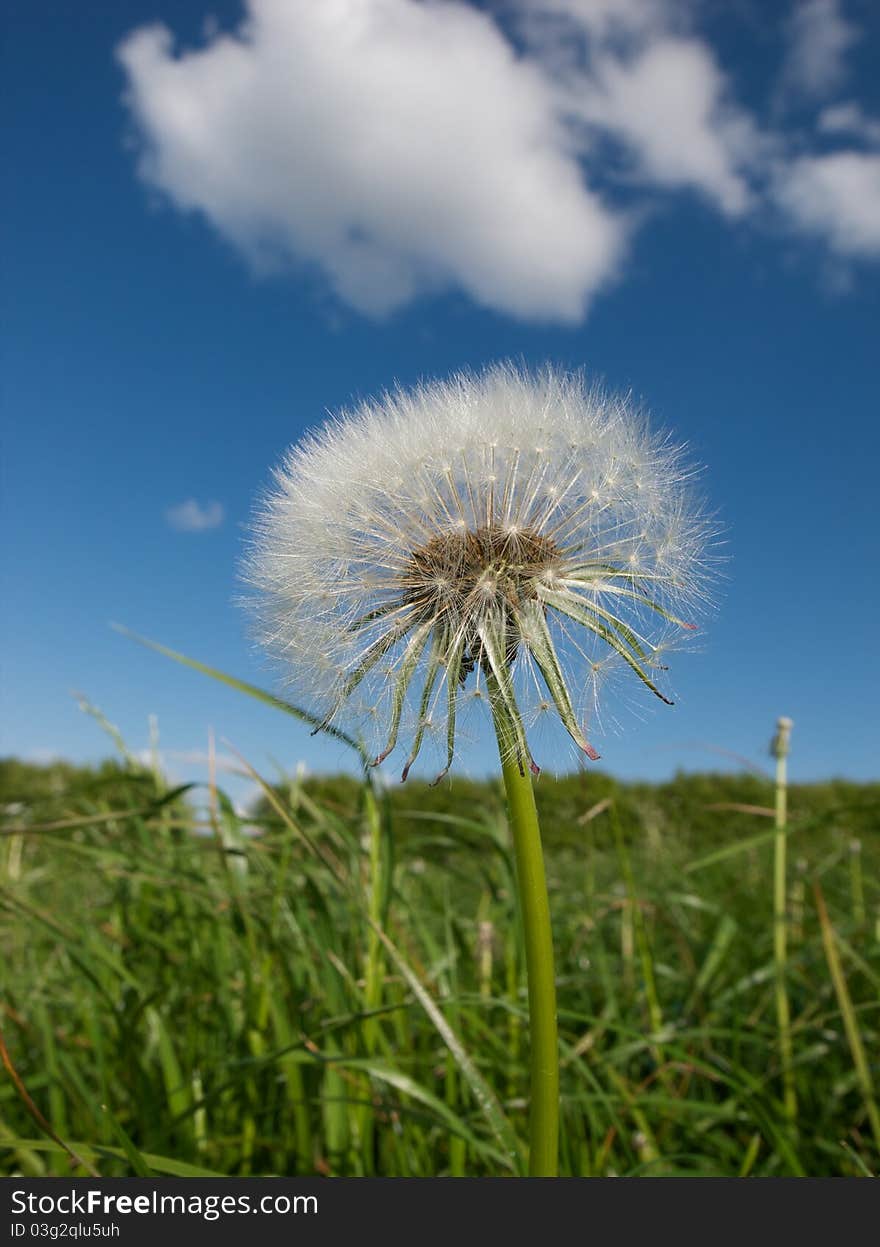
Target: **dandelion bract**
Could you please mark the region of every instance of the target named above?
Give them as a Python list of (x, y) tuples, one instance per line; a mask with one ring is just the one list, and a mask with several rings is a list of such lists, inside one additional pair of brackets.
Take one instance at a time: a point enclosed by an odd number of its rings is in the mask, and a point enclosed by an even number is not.
[(442, 775), (452, 765), (463, 706), (499, 698), (514, 721), (511, 749), (534, 769), (528, 738), (530, 722), (548, 711), (588, 757), (597, 756), (588, 738), (604, 676), (616, 668), (628, 673), (648, 695), (666, 700), (663, 653), (686, 631), (705, 596), (706, 520), (694, 498), (680, 448), (649, 429), (644, 413), (630, 400), (588, 383), (582, 375), (498, 367), (392, 393), (331, 419), (288, 452), (259, 513), (246, 568), (263, 642), (284, 665), (289, 681), (324, 721), (357, 726), (380, 762), (399, 744), (406, 749), (404, 778), (428, 738), (440, 744)]

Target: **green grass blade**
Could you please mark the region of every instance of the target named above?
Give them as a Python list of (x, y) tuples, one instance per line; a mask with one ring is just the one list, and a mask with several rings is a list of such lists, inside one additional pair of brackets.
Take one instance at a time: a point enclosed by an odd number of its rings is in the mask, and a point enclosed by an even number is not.
[(835, 933), (829, 918), (823, 894), (817, 881), (814, 890), (826, 957), (837, 998), (859, 1086), (863, 1099), (866, 1113), (878, 1151), (880, 1151), (880, 1116), (870, 1069), (851, 996), (837, 950)]
[(506, 1166), (516, 1172), (522, 1163), (523, 1149), (492, 1090), (466, 1051), (461, 1041), (446, 1020), (436, 1003), (406, 959), (383, 930), (379, 929), (378, 933), (389, 955), (452, 1055), (470, 1088), (501, 1148)]
[(324, 722), (318, 716), (256, 686), (232, 676), (152, 640), (141, 636), (121, 625), (111, 624), (114, 630), (141, 645), (268, 705), (294, 717), (318, 731), (322, 731), (352, 748), (365, 764), (367, 759), (361, 746), (351, 737), (344, 732)]

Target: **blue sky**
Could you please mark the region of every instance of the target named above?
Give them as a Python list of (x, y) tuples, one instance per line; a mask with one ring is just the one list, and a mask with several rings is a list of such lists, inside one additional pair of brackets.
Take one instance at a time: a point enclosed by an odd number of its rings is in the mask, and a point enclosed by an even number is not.
[[(109, 629), (112, 620), (256, 683), (271, 678), (247, 639), (236, 574), (247, 518), (281, 451), (329, 411), (401, 384), (507, 358), (577, 367), (638, 395), (706, 467), (701, 484), (726, 528), (726, 575), (719, 608), (696, 647), (675, 657), (676, 706), (623, 717), (626, 730), (598, 741), (606, 768), (622, 776), (662, 777), (676, 770), (737, 765), (718, 749), (763, 764), (776, 715), (794, 718), (792, 775), (877, 778), (877, 652), (878, 270), (880, 235), (880, 13), (870, 3), (690, 4), (666, 0), (512, 0), (508, 3), (424, 5), (414, 0), (330, 0), (316, 7), (259, 0), (242, 28), (243, 6), (163, 0), (82, 5), (7, 1), (4, 6), (4, 232), (3, 753), (88, 760), (109, 753), (109, 743), (70, 695), (85, 692), (140, 750), (157, 715), (166, 765), (175, 776), (197, 779), (210, 728), (259, 766), (344, 767), (345, 753), (280, 716), (138, 647)], [(466, 761), (475, 774), (491, 765), (487, 748)]]

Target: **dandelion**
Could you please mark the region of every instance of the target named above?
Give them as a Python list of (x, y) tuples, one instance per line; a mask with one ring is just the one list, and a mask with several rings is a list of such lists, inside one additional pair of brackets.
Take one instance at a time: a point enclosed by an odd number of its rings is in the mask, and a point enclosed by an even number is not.
[(555, 1173), (558, 1087), (552, 953), (543, 862), (530, 774), (539, 772), (529, 744), (529, 724), (552, 717), (587, 759), (599, 757), (587, 734), (598, 712), (601, 683), (615, 667), (628, 671), (647, 696), (670, 702), (662, 686), (666, 654), (704, 599), (708, 524), (690, 495), (689, 473), (676, 446), (652, 432), (632, 401), (548, 369), (535, 377), (508, 365), (398, 392), (333, 419), (289, 451), (261, 508), (244, 574), (254, 588), (259, 634), (270, 653), (283, 662), (289, 681), (325, 727), (349, 725), (369, 742), (376, 766), (405, 741), (404, 780), (429, 740), (439, 746), (442, 762), (435, 783), (454, 765), (462, 710), (485, 704), (493, 720), (511, 813), (526, 941), (532, 1035), (531, 1173)]
[(545, 373), (534, 379), (508, 367), (394, 394), (330, 422), (288, 453), (260, 515), (245, 576), (257, 588), (261, 639), (283, 663), (300, 700), (309, 702), (325, 724), (344, 724), (372, 740), (377, 764), (390, 756), (407, 728), (406, 776), (428, 738), (441, 738), (446, 758), (440, 779), (453, 763), (460, 710), (470, 701), (500, 699), (513, 715), (512, 750), (520, 762), (535, 768), (523, 725), (553, 709), (571, 738), (586, 757), (597, 757), (585, 734), (584, 719), (595, 715), (601, 682), (615, 664), (630, 670), (647, 693), (662, 700), (663, 656), (703, 595), (702, 556), (708, 527), (689, 499), (679, 450), (652, 434), (628, 400), (586, 388), (581, 378)]

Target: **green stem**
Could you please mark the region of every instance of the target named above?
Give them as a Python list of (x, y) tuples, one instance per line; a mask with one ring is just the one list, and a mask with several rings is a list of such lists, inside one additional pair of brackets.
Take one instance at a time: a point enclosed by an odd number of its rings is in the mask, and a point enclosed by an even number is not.
[[(383, 983), (382, 947), (378, 933), (383, 921), (385, 883), (383, 867), (382, 839), (383, 831), (381, 814), (372, 785), (367, 781), (363, 787), (365, 815), (369, 834), (368, 919), (366, 962), (364, 972), (364, 1008), (367, 1015), (363, 1024), (363, 1036), (366, 1053), (371, 1056), (377, 1052), (381, 1038), (379, 1019), (372, 1014), (381, 1006)], [(373, 1173), (375, 1120), (370, 1082), (368, 1077), (365, 1088), (366, 1102), (359, 1110), (359, 1131), (364, 1173)]]
[(876, 1145), (880, 1150), (880, 1116), (873, 1085), (870, 1065), (866, 1055), (855, 1011), (838, 954), (836, 936), (830, 921), (821, 889), (817, 881), (814, 888), (825, 952), (852, 1057), (858, 1083), (863, 1096), (866, 1111)]
[(776, 760), (774, 881), (774, 946), (776, 1006), (783, 1080), (783, 1099), (785, 1118), (793, 1123), (798, 1112), (794, 1082), (789, 1000), (787, 990), (787, 890), (786, 885), (787, 761), (791, 720), (779, 718), (773, 750)]
[[(364, 787), (364, 807), (369, 834), (368, 912), (370, 925), (367, 934), (367, 951), (364, 975), (364, 1007), (368, 1013), (378, 1008), (381, 1002), (382, 990), (382, 948), (378, 932), (384, 918), (383, 903), (385, 884), (383, 876), (382, 843), (382, 820), (375, 794), (367, 783)], [(378, 1022), (375, 1017), (368, 1017), (364, 1023), (364, 1037), (367, 1051), (370, 1055), (376, 1050), (379, 1030)]]
[(500, 695), (492, 698), (493, 712), (512, 832), (525, 947), (528, 988), (530, 1032), (530, 1132), (529, 1175), (533, 1177), (552, 1177), (558, 1174), (559, 1096), (558, 1044), (554, 964), (549, 904), (540, 832), (528, 761), (521, 756), (516, 727)]

